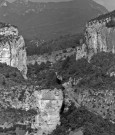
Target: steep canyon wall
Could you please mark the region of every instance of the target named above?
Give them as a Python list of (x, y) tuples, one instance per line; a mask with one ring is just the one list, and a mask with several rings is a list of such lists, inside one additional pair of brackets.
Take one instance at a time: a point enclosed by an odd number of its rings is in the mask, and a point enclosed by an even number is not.
[(27, 71), (27, 67), (26, 63), (27, 59), (25, 47), (25, 43), (23, 37), (19, 35), (18, 30), (17, 28), (9, 24), (1, 23), (0, 24), (0, 61), (1, 63), (5, 63), (10, 66), (15, 67), (17, 67), (21, 72), (25, 79), (26, 77)]
[(89, 59), (90, 59), (93, 54), (100, 52), (110, 52), (115, 53), (115, 22), (114, 17), (115, 16), (106, 14), (90, 21), (86, 24), (85, 35), (86, 43), (85, 43), (87, 47), (87, 55)]
[(88, 58), (89, 62), (91, 58), (94, 54), (95, 54), (99, 52), (108, 52), (115, 53), (115, 11), (114, 11), (112, 12), (111, 12), (107, 14), (102, 15), (94, 19), (93, 19), (86, 23), (84, 34), (85, 39), (85, 43), (80, 47), (79, 48), (77, 52), (76, 53), (76, 60), (80, 59), (80, 58), (84, 57)]

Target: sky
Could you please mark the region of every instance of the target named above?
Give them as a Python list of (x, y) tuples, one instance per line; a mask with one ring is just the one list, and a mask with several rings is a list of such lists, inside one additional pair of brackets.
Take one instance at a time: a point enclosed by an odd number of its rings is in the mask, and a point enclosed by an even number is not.
[(104, 6), (110, 11), (115, 10), (115, 0), (93, 0), (100, 4)]
[[(93, 0), (100, 4), (104, 6), (110, 11), (115, 10), (115, 0)], [(65, 1), (70, 1), (68, 0), (30, 0), (32, 1), (45, 2), (43, 1), (47, 2), (51, 1), (49, 2), (56, 1), (54, 2)], [(12, 2), (15, 0), (8, 0), (6, 1)]]

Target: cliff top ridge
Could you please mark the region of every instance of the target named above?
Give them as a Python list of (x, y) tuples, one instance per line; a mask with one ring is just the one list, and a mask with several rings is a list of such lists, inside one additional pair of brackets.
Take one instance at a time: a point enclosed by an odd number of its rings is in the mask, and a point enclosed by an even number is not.
[(17, 28), (17, 26), (9, 24), (9, 23), (0, 22), (0, 29), (5, 27), (9, 27), (8, 28), (12, 26), (12, 27)]
[(6, 23), (0, 22), (0, 42), (3, 42), (7, 40), (8, 41), (9, 39), (9, 41), (13, 39), (15, 37), (16, 39), (19, 35), (18, 36), (18, 31), (17, 27), (8, 23)]
[(89, 22), (88, 20), (88, 24), (87, 22), (88, 26), (91, 25), (98, 23), (96, 22), (100, 23), (104, 23), (105, 21), (105, 25), (106, 24), (112, 21), (115, 21), (115, 9), (114, 11), (106, 13), (107, 14), (100, 15), (97, 17), (93, 19), (92, 18)]

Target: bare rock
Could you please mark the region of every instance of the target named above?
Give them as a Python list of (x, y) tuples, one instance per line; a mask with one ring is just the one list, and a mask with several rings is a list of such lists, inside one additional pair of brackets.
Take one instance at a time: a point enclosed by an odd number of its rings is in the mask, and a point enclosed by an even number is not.
[(9, 24), (5, 24), (1, 23), (0, 26), (1, 26), (0, 29), (0, 62), (2, 63), (6, 63), (6, 64), (11, 66), (13, 67), (17, 67), (21, 72), (25, 79), (26, 78), (28, 77), (26, 77), (27, 71), (26, 61), (27, 59), (25, 47), (25, 43), (23, 37), (18, 34), (18, 29), (16, 27), (12, 26)]
[(97, 20), (99, 19), (94, 19), (92, 22), (92, 20), (87, 23), (86, 25), (86, 29), (85, 33), (86, 43), (88, 51), (88, 56), (89, 60), (90, 60), (92, 56), (96, 53), (101, 52), (110, 52), (115, 53), (115, 26), (112, 25), (108, 27), (107, 24), (108, 24), (112, 21), (112, 17), (106, 17), (106, 14), (105, 17), (103, 19)]
[(37, 100), (36, 105), (39, 109), (39, 114), (35, 118), (35, 123), (33, 123), (32, 128), (39, 128), (42, 132), (43, 133), (47, 133), (45, 134), (51, 133), (55, 128), (56, 130), (56, 126), (60, 124), (60, 110), (62, 106), (63, 100), (63, 95), (61, 90), (57, 90), (57, 89), (52, 90), (46, 89), (47, 90), (38, 91), (40, 92), (36, 91), (35, 90), (34, 94)]

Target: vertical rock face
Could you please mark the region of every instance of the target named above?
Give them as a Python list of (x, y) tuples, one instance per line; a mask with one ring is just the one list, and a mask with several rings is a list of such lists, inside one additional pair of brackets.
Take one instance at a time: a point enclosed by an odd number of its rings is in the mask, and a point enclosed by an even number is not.
[(35, 121), (32, 125), (32, 129), (33, 128), (39, 129), (38, 132), (39, 135), (41, 134), (42, 135), (43, 133), (47, 134), (51, 133), (55, 128), (56, 130), (56, 126), (60, 124), (60, 110), (62, 106), (63, 100), (63, 95), (61, 90), (57, 90), (57, 89), (52, 90), (46, 89), (48, 90), (36, 91), (34, 93), (36, 100), (36, 107), (40, 108), (39, 109), (39, 114), (35, 117)]
[[(23, 121), (23, 116), (19, 119), (18, 123), (26, 124), (30, 123), (33, 130), (37, 130), (37, 134), (33, 134), (36, 135), (43, 135), (44, 132), (46, 135), (50, 133), (55, 129), (56, 129), (56, 126), (60, 124), (60, 111), (62, 106), (63, 100), (63, 94), (61, 89), (52, 89), (54, 90), (48, 89), (38, 90), (38, 88), (33, 86), (16, 86), (11, 88), (10, 93), (8, 88), (8, 90), (1, 90), (0, 97), (0, 102), (2, 107), (5, 108), (11, 108), (17, 110), (24, 110), (27, 112), (35, 109), (36, 113), (30, 120), (24, 118), (24, 120)], [(4, 126), (4, 122), (3, 125), (0, 125), (1, 126)], [(8, 122), (10, 122), (9, 120)]]
[(103, 51), (106, 52), (110, 52), (115, 53), (115, 18), (114, 20), (115, 10), (114, 12), (100, 16), (97, 18), (87, 23), (86, 28), (85, 34), (86, 40), (86, 44), (88, 48), (89, 53), (88, 51), (89, 56), (87, 57), (90, 57), (95, 53)]
[(78, 60), (82, 58), (86, 58), (87, 56), (87, 48), (85, 44), (81, 45), (83, 46), (77, 47), (76, 52), (76, 60)]
[(24, 77), (25, 78), (26, 78), (27, 70), (26, 61), (27, 59), (25, 47), (25, 43), (23, 37), (18, 35), (18, 29), (16, 27), (12, 26), (9, 24), (0, 23), (0, 62), (2, 63), (6, 63), (6, 64), (11, 66), (13, 67), (17, 67), (21, 72)]

